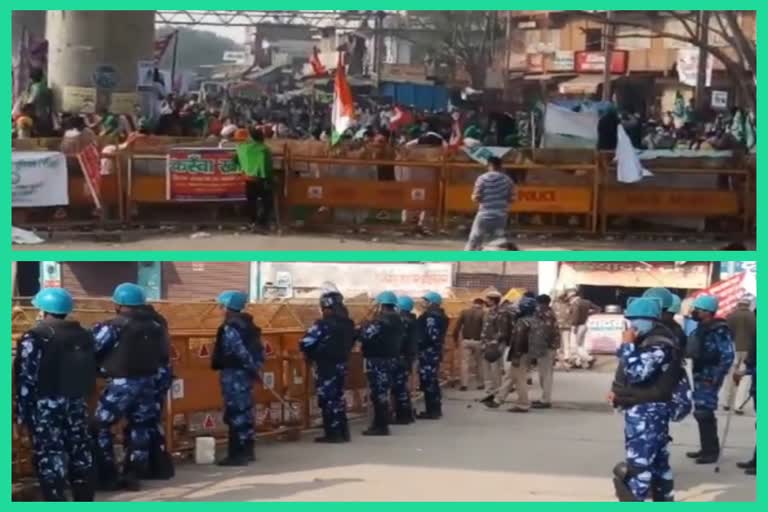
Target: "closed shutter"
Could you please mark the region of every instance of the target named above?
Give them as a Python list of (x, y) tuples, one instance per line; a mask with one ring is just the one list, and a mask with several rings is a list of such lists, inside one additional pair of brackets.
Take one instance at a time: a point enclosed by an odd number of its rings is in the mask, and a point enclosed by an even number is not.
[(510, 288), (520, 288), (535, 292), (538, 287), (538, 277), (535, 275), (506, 275), (473, 273), (469, 274), (460, 273), (456, 275), (456, 286), (459, 288), (464, 288), (476, 290), (482, 290), (490, 287), (494, 287), (502, 293), (506, 293)]
[(239, 290), (247, 293), (249, 289), (250, 273), (250, 262), (162, 262), (162, 300), (214, 300), (221, 291), (229, 289)]
[(138, 270), (136, 262), (61, 262), (61, 278), (62, 286), (66, 288), (76, 297), (88, 297), (92, 298), (111, 297), (114, 289), (117, 285), (126, 282), (136, 283)]

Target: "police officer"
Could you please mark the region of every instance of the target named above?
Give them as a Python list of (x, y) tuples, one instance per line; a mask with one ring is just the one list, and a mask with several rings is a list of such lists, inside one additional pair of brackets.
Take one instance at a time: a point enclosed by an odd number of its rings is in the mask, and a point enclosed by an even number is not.
[[(139, 475), (141, 479), (160, 480), (172, 479), (175, 473), (172, 456), (167, 450), (164, 427), (162, 421), (163, 410), (167, 399), (167, 394), (173, 382), (173, 368), (169, 357), (159, 369), (154, 381), (155, 387), (155, 397), (153, 409), (151, 413), (152, 418), (147, 420), (147, 424), (152, 423), (155, 427), (150, 429), (149, 458), (149, 463), (146, 468), (147, 472)], [(170, 338), (167, 321), (152, 305), (147, 304), (136, 308), (152, 317), (163, 326), (166, 333), (167, 351), (170, 352)], [(130, 439), (131, 430), (134, 426), (129, 420), (124, 431), (124, 439)]]
[(439, 379), (440, 365), (445, 337), (448, 325), (448, 319), (441, 306), (442, 298), (437, 292), (429, 291), (422, 298), (424, 306), (424, 310), (417, 320), (418, 352), (420, 388), (424, 394), (426, 411), (418, 414), (416, 418), (437, 420), (442, 417), (441, 393)]
[(363, 324), (360, 329), (359, 336), (365, 361), (366, 374), (369, 384), (371, 401), (374, 409), (374, 417), (371, 426), (362, 433), (367, 436), (384, 436), (389, 435), (389, 402), (392, 383), (391, 382), (400, 353), (404, 335), (403, 325), (399, 314), (396, 310), (397, 298), (392, 291), (383, 291), (376, 298), (378, 309), (373, 321)]
[(491, 290), (485, 296), (487, 308), (483, 320), (481, 335), (482, 348), (484, 353), (483, 362), (483, 374), (485, 378), (484, 387), (486, 395), (482, 402), (492, 400), (494, 394), (501, 385), (502, 375), (502, 357), (504, 348), (509, 342), (509, 337), (511, 333), (512, 315), (508, 309), (500, 305), (502, 296), (497, 290)]
[(698, 423), (701, 446), (700, 450), (686, 453), (688, 457), (694, 459), (697, 464), (710, 464), (718, 462), (720, 447), (715, 412), (718, 406), (718, 395), (735, 357), (732, 335), (725, 320), (715, 317), (719, 305), (716, 297), (709, 295), (699, 295), (693, 303), (692, 319), (698, 323), (687, 343), (687, 355), (693, 360), (693, 382), (694, 416)]
[(643, 297), (657, 298), (660, 302), (662, 307), (662, 312), (660, 322), (672, 331), (678, 341), (678, 346), (683, 350), (687, 341), (687, 337), (682, 327), (675, 319), (675, 314), (679, 312), (681, 302), (679, 298), (666, 288), (658, 287), (649, 289), (644, 292)]
[(614, 406), (623, 409), (625, 421), (625, 440), (626, 460), (616, 465), (613, 471), (616, 494), (619, 501), (645, 501), (650, 493), (654, 501), (673, 501), (673, 482), (669, 460), (669, 424), (672, 410), (671, 401), (682, 371), (681, 356), (674, 333), (660, 322), (662, 308), (658, 299), (651, 297), (629, 299), (625, 313), (630, 325), (623, 335), (623, 342), (617, 351), (619, 362), (613, 383), (611, 397)]
[(117, 317), (103, 323), (97, 323), (93, 328), (96, 345), (97, 361), (108, 381), (102, 393), (95, 413), (96, 459), (100, 487), (105, 490), (115, 490), (120, 486), (114, 457), (112, 427), (124, 416), (130, 424), (130, 438), (123, 443), (127, 446), (122, 485), (128, 490), (139, 490), (139, 476), (149, 473), (149, 452), (152, 436), (158, 427), (155, 379), (162, 367), (168, 364), (168, 343), (166, 326), (156, 315), (146, 309), (146, 297), (143, 289), (136, 284), (122, 283), (115, 288), (112, 299), (116, 307)]
[(255, 460), (253, 455), (255, 433), (253, 415), (253, 385), (263, 364), (264, 354), (261, 338), (261, 329), (255, 325), (252, 315), (242, 312), (249, 300), (245, 293), (231, 290), (222, 292), (217, 300), (224, 314), (224, 320), (217, 332), (211, 363), (212, 369), (219, 371), (221, 388), (224, 404), (224, 419), (229, 431), (227, 456), (218, 463), (221, 466), (245, 466), (251, 461)]
[(400, 296), (397, 300), (397, 305), (403, 325), (403, 331), (404, 335), (400, 355), (396, 364), (393, 379), (392, 394), (396, 405), (395, 414), (395, 424), (403, 425), (413, 423), (415, 419), (410, 395), (409, 384), (412, 369), (418, 350), (418, 342), (416, 328), (416, 317), (412, 312), (414, 301), (409, 296)]
[(355, 326), (343, 304), (343, 297), (340, 293), (326, 292), (320, 296), (321, 319), (316, 320), (300, 341), (299, 347), (309, 361), (314, 363), (314, 376), (319, 406), (322, 411), (324, 435), (315, 439), (315, 442), (326, 443), (342, 443), (350, 440), (344, 393), (349, 355), (354, 343)]
[(92, 449), (88, 431), (88, 408), (87, 401), (94, 389), (97, 374), (93, 336), (76, 321), (66, 319), (73, 308), (73, 300), (68, 291), (61, 288), (43, 288), (31, 302), (42, 312), (42, 318), (34, 328), (24, 334), (19, 341), (14, 367), (16, 394), (17, 420), (27, 428), (31, 436), (36, 472), (45, 501), (67, 501), (66, 490), (68, 482), (74, 501), (94, 501), (94, 490), (92, 478)]

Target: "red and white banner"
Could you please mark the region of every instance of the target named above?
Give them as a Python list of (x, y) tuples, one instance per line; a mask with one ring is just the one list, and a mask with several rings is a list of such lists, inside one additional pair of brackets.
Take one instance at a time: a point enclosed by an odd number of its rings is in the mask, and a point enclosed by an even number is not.
[(91, 143), (78, 153), (77, 157), (87, 185), (90, 192), (94, 200), (95, 205), (97, 209), (102, 209), (101, 192), (101, 155), (96, 143)]
[(309, 61), (313, 71), (313, 76), (316, 77), (327, 76), (328, 72), (326, 68), (322, 63), (320, 59), (320, 52), (318, 48), (314, 45), (312, 55)]
[(734, 310), (739, 300), (746, 292), (744, 288), (744, 279), (747, 272), (741, 272), (734, 275), (692, 295), (694, 299), (701, 295), (714, 295), (718, 300), (719, 308), (717, 312), (717, 317), (724, 318)]

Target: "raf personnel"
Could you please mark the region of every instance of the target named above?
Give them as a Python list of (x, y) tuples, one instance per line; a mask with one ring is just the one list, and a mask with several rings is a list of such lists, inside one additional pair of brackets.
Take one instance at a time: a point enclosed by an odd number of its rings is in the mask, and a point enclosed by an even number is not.
[(396, 309), (398, 301), (396, 295), (388, 290), (379, 294), (376, 299), (378, 309), (373, 320), (361, 326), (359, 336), (365, 361), (365, 368), (370, 390), (370, 398), (375, 412), (371, 426), (362, 433), (367, 436), (386, 436), (390, 434), (389, 427), (390, 416), (389, 409), (389, 403), (392, 384), (391, 380), (400, 356), (404, 335), (403, 323), (399, 314)]
[(318, 404), (322, 411), (322, 416), (324, 435), (314, 439), (319, 443), (339, 443), (348, 442), (350, 438), (344, 390), (349, 355), (354, 343), (355, 327), (343, 303), (343, 296), (337, 292), (325, 292), (320, 298), (321, 319), (317, 320), (304, 335), (300, 342), (300, 349), (314, 366), (315, 382), (318, 398)]
[[(147, 310), (144, 290), (136, 284), (124, 283), (115, 288), (112, 299), (118, 316), (106, 322), (97, 324), (93, 327), (97, 361), (107, 381), (95, 412), (96, 460), (100, 487), (105, 490), (114, 490), (122, 486), (129, 490), (138, 490), (140, 477), (149, 473), (149, 459), (151, 440), (157, 429), (156, 396), (156, 379), (162, 367), (168, 364), (169, 350), (166, 326), (156, 314)], [(114, 455), (112, 428), (124, 416), (128, 421), (130, 438), (125, 441), (128, 456), (123, 469), (123, 481), (119, 481)]]
[(401, 295), (398, 299), (398, 308), (403, 326), (403, 332), (404, 336), (401, 348), (401, 352), (396, 365), (392, 385), (392, 392), (395, 404), (395, 424), (403, 425), (413, 423), (415, 419), (410, 395), (409, 384), (412, 369), (418, 350), (418, 345), (416, 317), (412, 312), (414, 301), (409, 297)]
[(436, 420), (442, 417), (442, 405), (439, 378), (440, 365), (446, 332), (448, 325), (448, 319), (441, 306), (442, 298), (438, 293), (430, 291), (423, 295), (423, 313), (418, 317), (417, 324), (419, 373), (420, 387), (424, 395), (426, 411), (418, 414), (416, 418)]
[(229, 290), (221, 293), (217, 300), (224, 315), (223, 323), (218, 329), (211, 362), (212, 369), (219, 372), (220, 383), (224, 404), (224, 419), (229, 429), (227, 457), (217, 463), (221, 466), (245, 466), (254, 459), (253, 387), (264, 361), (264, 353), (261, 341), (261, 329), (255, 324), (252, 316), (244, 312), (248, 299), (247, 295), (239, 291)]
[(94, 497), (92, 448), (88, 430), (88, 408), (87, 401), (95, 386), (97, 372), (93, 336), (76, 321), (67, 319), (73, 308), (73, 300), (68, 291), (61, 288), (44, 288), (31, 301), (41, 312), (42, 317), (35, 327), (23, 335), (19, 341), (14, 366), (17, 418), (30, 432), (33, 448), (35, 469), (45, 501), (68, 501), (66, 491), (69, 486), (73, 501), (93, 501)]

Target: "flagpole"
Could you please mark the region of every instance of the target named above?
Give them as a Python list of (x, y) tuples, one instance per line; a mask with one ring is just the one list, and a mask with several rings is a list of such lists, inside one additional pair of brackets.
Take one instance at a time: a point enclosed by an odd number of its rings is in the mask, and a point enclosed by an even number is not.
[(174, 94), (176, 92), (175, 81), (177, 58), (178, 41), (179, 33), (178, 28), (174, 35), (174, 42), (172, 59), (171, 70), (171, 90)]

